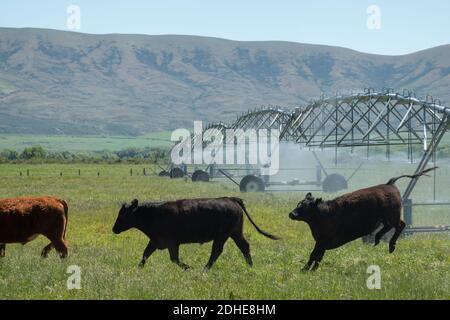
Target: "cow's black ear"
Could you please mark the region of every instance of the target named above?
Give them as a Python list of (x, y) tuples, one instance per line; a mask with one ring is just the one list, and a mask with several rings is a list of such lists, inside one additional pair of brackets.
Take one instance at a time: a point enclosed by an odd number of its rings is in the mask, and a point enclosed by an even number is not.
[(312, 193), (310, 192), (309, 191), (306, 195), (305, 199), (311, 199), (312, 197)]
[(138, 199), (133, 199), (135, 200), (132, 200), (131, 204), (133, 208), (137, 207), (138, 205)]
[(322, 198), (320, 198), (316, 199), (316, 203), (315, 201), (316, 205), (317, 205), (323, 201)]

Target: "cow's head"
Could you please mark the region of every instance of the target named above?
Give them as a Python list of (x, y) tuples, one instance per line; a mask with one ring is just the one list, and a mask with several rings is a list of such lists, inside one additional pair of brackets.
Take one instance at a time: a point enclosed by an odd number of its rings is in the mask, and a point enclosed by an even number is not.
[(115, 234), (120, 234), (120, 233), (128, 230), (134, 226), (134, 213), (136, 210), (138, 206), (138, 201), (139, 200), (135, 199), (131, 202), (131, 204), (124, 203), (121, 208), (118, 214), (118, 216), (112, 230)]
[(289, 217), (294, 220), (303, 221), (309, 221), (315, 215), (319, 212), (319, 205), (322, 201), (321, 197), (317, 199), (313, 197), (311, 193), (307, 193), (306, 198), (301, 201), (300, 201), (295, 209), (290, 213), (289, 212)]

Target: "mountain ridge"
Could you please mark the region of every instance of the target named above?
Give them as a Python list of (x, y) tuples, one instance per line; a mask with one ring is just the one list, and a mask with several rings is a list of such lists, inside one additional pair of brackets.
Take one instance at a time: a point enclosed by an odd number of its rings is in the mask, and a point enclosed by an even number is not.
[(33, 28), (34, 27), (0, 27), (0, 30), (20, 31), (24, 31), (28, 32), (32, 31), (47, 32), (61, 33), (65, 34), (69, 33), (82, 36), (91, 36), (95, 37), (99, 36), (112, 37), (116, 36), (123, 37), (129, 37), (127, 36), (136, 37), (175, 37), (192, 38), (225, 41), (240, 43), (273, 43), (271, 44), (281, 43), (297, 45), (311, 46), (342, 49), (368, 55), (387, 57), (401, 57), (419, 53), (422, 52), (437, 49), (444, 47), (450, 47), (450, 44), (443, 44), (403, 54), (383, 54), (367, 52), (341, 46), (336, 46), (324, 44), (320, 44), (282, 40), (238, 40), (221, 37), (186, 34), (162, 34), (128, 33), (87, 33), (75, 31), (67, 31), (59, 29)]
[(444, 45), (404, 55), (388, 56), (365, 53), (346, 48), (281, 41), (240, 41), (199, 36), (171, 35), (137, 35), (119, 34), (97, 35), (55, 30), (26, 28), (0, 28), (0, 133), (60, 134), (106, 134), (137, 135), (181, 127), (192, 128), (192, 120), (215, 121), (232, 121), (240, 113), (260, 105), (279, 105), (287, 109), (302, 105), (324, 93), (328, 95), (353, 89), (392, 87), (399, 90), (406, 88), (413, 90), (420, 96), (432, 95), (444, 101), (450, 99), (450, 45)]

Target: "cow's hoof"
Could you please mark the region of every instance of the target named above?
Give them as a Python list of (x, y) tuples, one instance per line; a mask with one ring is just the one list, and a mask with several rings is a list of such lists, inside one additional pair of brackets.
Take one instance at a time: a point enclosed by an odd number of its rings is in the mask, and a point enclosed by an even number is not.
[(191, 268), (190, 267), (190, 266), (185, 264), (181, 264), (180, 267), (185, 271)]
[(251, 267), (253, 266), (253, 264), (252, 257), (250, 255), (246, 255), (245, 258), (246, 263)]
[(389, 246), (389, 253), (393, 253), (395, 250), (395, 246)]
[(203, 272), (206, 273), (210, 271), (210, 267), (209, 266), (205, 266), (203, 269)]
[(145, 264), (146, 263), (141, 261), (138, 266), (138, 267), (142, 269), (143, 267), (144, 269)]

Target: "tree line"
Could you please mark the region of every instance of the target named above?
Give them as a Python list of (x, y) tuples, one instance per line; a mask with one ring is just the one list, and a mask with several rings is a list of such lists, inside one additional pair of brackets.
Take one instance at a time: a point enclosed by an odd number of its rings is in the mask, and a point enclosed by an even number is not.
[[(102, 150), (98, 151), (79, 151), (75, 152), (69, 151), (50, 151), (45, 149), (41, 146), (31, 146), (25, 148), (22, 152), (12, 149), (6, 149), (0, 150), (0, 163), (137, 163), (166, 163), (170, 162), (170, 150), (166, 148), (128, 148), (117, 151)], [(437, 148), (436, 154), (438, 158), (450, 158), (450, 146), (444, 145)], [(384, 149), (375, 147), (371, 149), (373, 153), (384, 152)], [(421, 146), (414, 146), (414, 152), (422, 153)]]
[(22, 152), (11, 149), (4, 149), (0, 151), (0, 163), (123, 163), (168, 163), (170, 150), (162, 148), (129, 148), (117, 151), (102, 150), (98, 151), (79, 151), (75, 152), (69, 151), (51, 151), (47, 150), (41, 146), (32, 146), (24, 148)]

